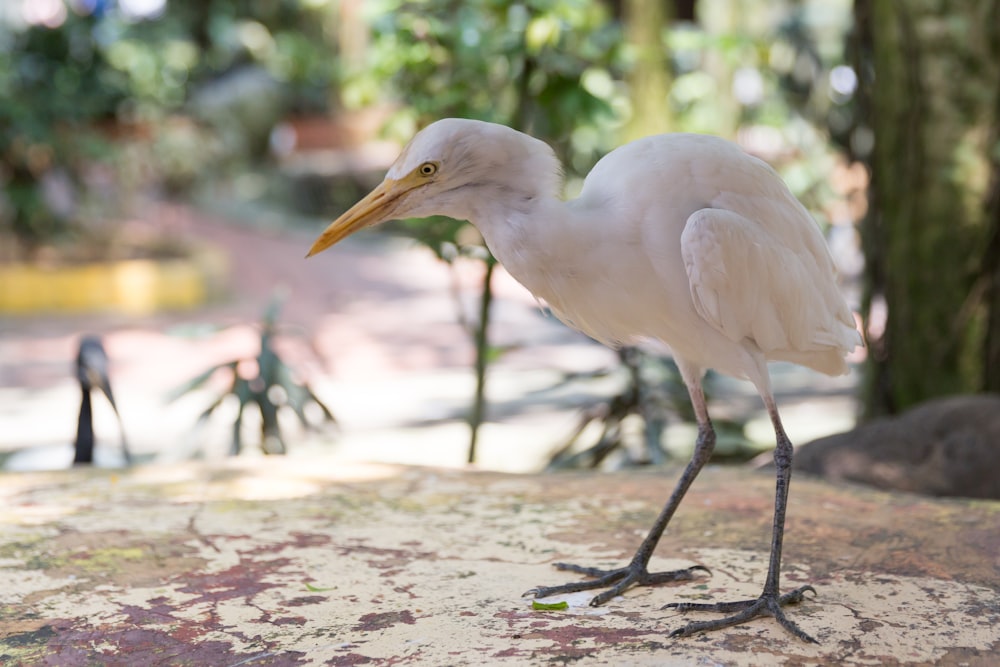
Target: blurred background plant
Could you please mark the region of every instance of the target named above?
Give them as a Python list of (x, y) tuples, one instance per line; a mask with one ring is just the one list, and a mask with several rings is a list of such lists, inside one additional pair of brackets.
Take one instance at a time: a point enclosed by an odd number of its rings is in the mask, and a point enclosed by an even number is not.
[[(255, 407), (258, 413), (260, 428), (259, 448), (265, 455), (286, 454), (289, 448), (282, 430), (282, 412), (291, 412), (297, 419), (302, 429), (311, 430), (323, 425), (336, 425), (337, 421), (331, 410), (315, 393), (308, 383), (297, 379), (295, 371), (278, 354), (274, 346), (274, 339), (280, 334), (278, 319), (286, 295), (277, 291), (265, 308), (259, 328), (260, 338), (258, 353), (253, 358), (235, 359), (211, 367), (170, 392), (167, 401), (175, 401), (202, 388), (218, 375), (229, 376), (229, 386), (198, 417), (196, 428), (204, 426), (228, 402), (235, 403), (235, 415), (231, 429), (232, 437), (228, 455), (237, 457), (243, 450), (244, 414), (248, 407)], [(319, 419), (311, 418), (308, 412), (317, 412)]]

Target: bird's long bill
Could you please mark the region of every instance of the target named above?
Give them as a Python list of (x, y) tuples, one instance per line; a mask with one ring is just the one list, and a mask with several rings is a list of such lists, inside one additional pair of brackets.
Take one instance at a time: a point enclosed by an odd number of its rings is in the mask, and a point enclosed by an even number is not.
[(396, 180), (387, 177), (381, 184), (327, 227), (314, 242), (306, 256), (310, 257), (323, 251), (360, 229), (391, 219), (392, 206), (400, 197), (413, 188), (415, 184), (408, 178)]

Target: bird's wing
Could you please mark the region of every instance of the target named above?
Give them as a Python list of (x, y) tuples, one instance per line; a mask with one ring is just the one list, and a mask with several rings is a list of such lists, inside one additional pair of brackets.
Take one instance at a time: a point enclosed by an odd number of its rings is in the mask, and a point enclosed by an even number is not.
[(805, 353), (835, 350), (841, 355), (859, 343), (853, 318), (836, 285), (832, 261), (818, 231), (796, 225), (781, 236), (775, 233), (780, 228), (766, 227), (732, 211), (708, 208), (696, 211), (688, 218), (681, 236), (681, 251), (695, 307), (700, 316), (735, 343), (749, 338), (768, 356), (782, 359), (782, 353)]

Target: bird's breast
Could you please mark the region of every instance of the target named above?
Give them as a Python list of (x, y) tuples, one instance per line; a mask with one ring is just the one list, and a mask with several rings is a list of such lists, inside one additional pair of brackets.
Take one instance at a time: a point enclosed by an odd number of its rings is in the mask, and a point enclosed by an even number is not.
[[(658, 277), (641, 237), (624, 234), (607, 238), (589, 238), (582, 234), (570, 234), (559, 245), (545, 244), (532, 245), (503, 262), (510, 273), (535, 296), (546, 303), (558, 318), (600, 342), (610, 345), (628, 343), (642, 338), (655, 337), (672, 346), (684, 346), (685, 333), (691, 329), (691, 318), (696, 318), (678, 246), (670, 263), (677, 271), (676, 280), (665, 281)], [(660, 247), (656, 254), (665, 262), (671, 254), (668, 248)]]

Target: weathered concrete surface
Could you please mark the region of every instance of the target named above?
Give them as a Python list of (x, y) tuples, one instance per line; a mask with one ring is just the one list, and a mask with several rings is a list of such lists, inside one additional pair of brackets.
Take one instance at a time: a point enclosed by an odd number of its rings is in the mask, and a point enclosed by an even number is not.
[(589, 608), (586, 594), (572, 595), (568, 611), (534, 611), (520, 593), (534, 586), (567, 580), (550, 563), (621, 564), (631, 553), (672, 485), (674, 473), (522, 476), (380, 466), (334, 467), (323, 460), (293, 458), (141, 469), (126, 472), (78, 471), (0, 475), (0, 664), (91, 665), (505, 664), (518, 665), (824, 664), (861, 665), (911, 664), (996, 665), (1000, 657), (1000, 503), (947, 501), (834, 486), (800, 477), (794, 480), (785, 553), (785, 588), (810, 581), (820, 594), (791, 611), (792, 618), (821, 641), (817, 647), (794, 640), (767, 618), (714, 634), (675, 640), (666, 637), (685, 617), (662, 606), (671, 601), (755, 597), (764, 578), (772, 493), (769, 475), (729, 469), (708, 469), (699, 479), (653, 560), (656, 568), (704, 564), (715, 573), (705, 580), (631, 591), (600, 609)]

